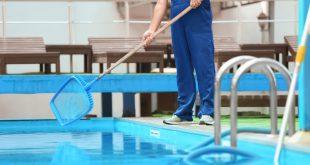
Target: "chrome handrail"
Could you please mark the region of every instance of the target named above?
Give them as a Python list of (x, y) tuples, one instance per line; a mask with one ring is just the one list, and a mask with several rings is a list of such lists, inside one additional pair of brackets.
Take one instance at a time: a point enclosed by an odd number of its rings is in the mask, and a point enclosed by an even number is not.
[[(235, 66), (239, 65), (251, 60), (256, 59), (256, 57), (250, 56), (240, 56), (233, 58), (223, 64), (221, 68), (219, 69), (215, 79), (215, 94), (214, 99), (215, 127), (214, 132), (215, 144), (220, 146), (221, 142), (221, 122), (220, 124), (221, 115), (220, 111), (221, 105), (221, 81), (224, 74), (226, 72)], [(270, 97), (272, 98), (270, 101), (270, 107), (272, 131), (273, 134), (276, 134), (277, 130), (277, 110), (276, 112), (277, 104), (276, 83), (276, 81), (272, 70), (267, 66), (264, 70), (265, 74), (268, 76), (271, 88), (270, 89)]]
[[(236, 148), (237, 144), (237, 106), (238, 102), (237, 93), (237, 88), (239, 80), (242, 75), (250, 70), (251, 68), (261, 66), (268, 66), (279, 71), (285, 78), (288, 85), (290, 85), (291, 81), (291, 77), (289, 72), (287, 68), (282, 64), (275, 60), (266, 58), (258, 58), (247, 62), (238, 69), (235, 74), (232, 80), (231, 89), (231, 146)], [(291, 112), (290, 116), (289, 125), (289, 134), (292, 135), (295, 131), (295, 118), (292, 114), (296, 113), (295, 112), (294, 108)]]

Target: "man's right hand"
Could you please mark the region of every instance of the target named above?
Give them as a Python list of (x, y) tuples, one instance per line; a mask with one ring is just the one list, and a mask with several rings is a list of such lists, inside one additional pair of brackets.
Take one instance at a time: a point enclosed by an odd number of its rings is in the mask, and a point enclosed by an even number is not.
[(144, 44), (145, 47), (149, 46), (154, 39), (154, 34), (155, 32), (151, 30), (147, 30), (143, 35), (142, 40), (145, 41), (145, 46)]

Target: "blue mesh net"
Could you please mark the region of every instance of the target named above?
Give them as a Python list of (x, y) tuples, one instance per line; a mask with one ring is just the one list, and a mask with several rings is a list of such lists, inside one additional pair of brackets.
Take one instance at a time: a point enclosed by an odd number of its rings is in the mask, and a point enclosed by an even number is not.
[(55, 95), (50, 102), (51, 108), (57, 119), (61, 125), (65, 125), (83, 117), (84, 116), (92, 109), (93, 105), (93, 100), (92, 96), (85, 88), (86, 83), (81, 79), (77, 77), (71, 77), (60, 89)]

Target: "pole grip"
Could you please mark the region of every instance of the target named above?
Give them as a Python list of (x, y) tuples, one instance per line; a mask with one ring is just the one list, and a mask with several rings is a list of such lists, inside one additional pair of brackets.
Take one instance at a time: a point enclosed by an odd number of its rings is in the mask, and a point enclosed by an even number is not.
[(299, 64), (303, 62), (304, 60), (304, 59), (306, 52), (306, 46), (302, 45), (303, 46), (299, 46), (297, 52), (296, 59), (296, 63), (300, 63)]

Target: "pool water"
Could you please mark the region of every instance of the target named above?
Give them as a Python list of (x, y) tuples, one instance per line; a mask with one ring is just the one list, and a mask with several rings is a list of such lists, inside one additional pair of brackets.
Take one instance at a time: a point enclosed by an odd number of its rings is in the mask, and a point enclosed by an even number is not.
[(17, 164), (23, 164), (26, 162), (34, 162), (38, 164), (96, 164), (137, 164), (160, 163), (164, 162), (170, 164), (181, 161), (182, 151), (178, 150), (175, 146), (171, 145), (154, 142), (151, 139), (136, 137), (119, 132), (108, 133), (106, 132), (76, 132), (74, 133), (27, 133), (22, 134), (18, 133), (14, 134), (1, 134), (0, 137), (1, 144), (0, 149), (0, 164), (6, 164), (10, 163)]
[[(56, 121), (0, 121), (0, 164), (93, 164), (167, 164), (184, 164), (183, 159), (187, 154), (187, 149), (205, 140), (209, 136), (195, 132), (186, 132), (181, 130), (171, 129), (161, 127), (123, 120), (113, 119), (104, 119), (100, 120), (81, 121), (68, 127), (60, 127)], [(213, 155), (203, 156), (193, 162), (198, 164), (207, 163), (213, 164), (215, 162), (220, 164), (234, 160), (235, 164), (272, 164), (272, 160), (274, 152), (274, 147), (262, 145), (244, 141), (238, 141), (239, 148), (256, 155), (254, 159), (248, 159), (240, 157), (233, 157), (230, 155)], [(309, 156), (305, 153), (288, 150), (284, 150), (281, 159), (281, 164), (307, 164), (310, 160)]]

